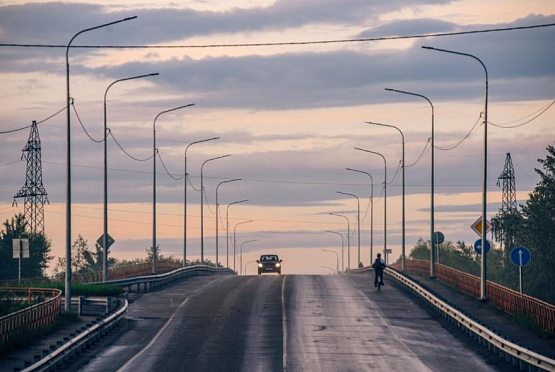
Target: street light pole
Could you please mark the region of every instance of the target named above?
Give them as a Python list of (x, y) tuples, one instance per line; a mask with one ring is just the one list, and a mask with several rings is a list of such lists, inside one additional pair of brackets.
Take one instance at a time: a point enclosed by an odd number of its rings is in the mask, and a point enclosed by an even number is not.
[(153, 264), (152, 269), (152, 273), (155, 274), (156, 272), (157, 255), (156, 238), (157, 238), (156, 233), (156, 154), (157, 150), (156, 145), (156, 122), (159, 117), (164, 114), (181, 109), (189, 107), (194, 106), (194, 104), (188, 104), (160, 112), (155, 118), (153, 122), (153, 180), (153, 221), (152, 242)]
[(107, 120), (107, 95), (110, 88), (117, 83), (120, 82), (131, 80), (159, 75), (159, 73), (148, 74), (142, 75), (119, 79), (110, 84), (105, 91), (104, 98), (104, 142), (104, 203), (103, 207), (104, 211), (103, 232), (103, 236), (102, 240), (103, 244), (103, 280), (104, 282), (108, 280), (108, 204), (108, 182), (107, 151), (107, 139), (108, 135)]
[(327, 213), (330, 215), (334, 216), (338, 216), (346, 219), (347, 221), (347, 225), (348, 229), (347, 234), (347, 242), (348, 246), (347, 251), (348, 255), (347, 264), (347, 270), (350, 270), (350, 222), (348, 218), (344, 215), (333, 213)]
[(332, 271), (333, 274), (335, 274), (335, 270), (332, 268), (325, 266), (321, 266), (321, 267), (329, 270)]
[(336, 271), (338, 274), (339, 270), (339, 256), (337, 252), (331, 250), (323, 249), (321, 250), (323, 251), (333, 253), (336, 255)]
[(344, 239), (343, 234), (334, 231), (326, 230), (326, 232), (338, 235), (341, 237), (342, 246), (341, 247), (341, 272), (344, 272)]
[(244, 269), (244, 273), (246, 276), (248, 264), (255, 263), (257, 262), (254, 260), (252, 261), (246, 262), (245, 265)]
[(384, 164), (384, 255), (385, 263), (388, 264), (387, 253), (387, 162), (385, 157), (380, 153), (369, 150), (364, 149), (355, 147), (355, 150), (357, 150), (378, 155), (383, 158)]
[(216, 220), (216, 267), (218, 267), (219, 253), (219, 209), (218, 194), (218, 190), (221, 185), (227, 183), (238, 181), (242, 180), (240, 179), (231, 179), (233, 180), (228, 180), (220, 182), (217, 186), (216, 189)]
[(236, 271), (236, 265), (235, 267), (236, 259), (236, 230), (238, 226), (244, 224), (249, 223), (254, 221), (252, 220), (247, 220), (249, 221), (245, 221), (237, 223), (234, 228), (233, 243), (234, 255), (233, 266), (233, 270)]
[(226, 211), (226, 265), (228, 269), (230, 268), (229, 263), (229, 226), (230, 228), (229, 221), (229, 209), (231, 205), (247, 202), (250, 200), (246, 199), (244, 200), (236, 201), (229, 204), (228, 205)]
[[(243, 242), (240, 247), (240, 270), (241, 272), (242, 270), (243, 266), (242, 261), (243, 263), (242, 257), (243, 259), (243, 245), (249, 243), (258, 241), (258, 239), (253, 239), (255, 240), (251, 240)], [(240, 275), (244, 275), (244, 273), (242, 272), (240, 274)]]
[(486, 284), (487, 278), (486, 262), (487, 262), (485, 246), (486, 246), (486, 238), (487, 232), (486, 228), (487, 224), (487, 156), (488, 152), (487, 141), (488, 107), (488, 72), (484, 63), (477, 57), (471, 54), (436, 48), (424, 46), (421, 48), (442, 52), (464, 56), (472, 58), (480, 63), (484, 70), (485, 74), (485, 87), (484, 110), (484, 135), (483, 158), (483, 172), (482, 195), (482, 244), (483, 248), (481, 258), (481, 294), (480, 298), (483, 302), (487, 300), (487, 288)]
[(72, 217), (71, 208), (72, 204), (71, 193), (71, 119), (70, 107), (71, 103), (70, 88), (70, 75), (69, 52), (72, 43), (76, 37), (84, 33), (126, 21), (138, 18), (134, 16), (116, 21), (85, 29), (78, 32), (71, 38), (66, 48), (66, 135), (66, 262), (65, 285), (65, 312), (71, 312), (71, 266), (71, 227)]
[(354, 194), (337, 191), (335, 192), (339, 194), (355, 197), (357, 201), (357, 213), (358, 227), (358, 231), (357, 235), (358, 239), (358, 253), (357, 268), (361, 261), (360, 258), (360, 222), (361, 224), (360, 217), (360, 202), (358, 197)]
[(380, 126), (385, 127), (393, 128), (397, 130), (401, 134), (402, 142), (402, 246), (401, 267), (401, 271), (404, 272), (405, 270), (405, 261), (406, 257), (405, 250), (405, 236), (406, 238), (405, 231), (405, 140), (404, 133), (397, 127), (393, 125), (371, 122), (366, 122), (367, 124)]
[(370, 240), (370, 259), (369, 261), (371, 265), (373, 261), (373, 232), (374, 210), (374, 199), (373, 201), (374, 195), (374, 184), (372, 175), (370, 173), (363, 171), (350, 168), (345, 168), (346, 170), (360, 173), (365, 174), (369, 176), (371, 181), (370, 201), (371, 215), (371, 219)]
[(431, 108), (431, 172), (430, 176), (431, 180), (431, 184), (430, 213), (431, 218), (430, 231), (430, 278), (435, 278), (435, 255), (434, 257), (435, 249), (434, 237), (435, 223), (435, 212), (434, 210), (435, 206), (434, 199), (435, 187), (434, 176), (435, 168), (434, 164), (435, 154), (435, 144), (434, 140), (435, 136), (434, 111), (434, 107), (432, 101), (425, 96), (421, 94), (398, 90), (389, 88), (385, 88), (386, 91), (388, 91), (414, 96), (419, 97), (425, 99), (429, 104)]
[(183, 248), (183, 268), (186, 264), (187, 250), (187, 183), (188, 179), (187, 166), (187, 152), (189, 148), (193, 145), (200, 143), (206, 142), (219, 139), (221, 137), (215, 137), (207, 139), (192, 142), (185, 148), (184, 155), (184, 212), (184, 217)]
[(229, 157), (232, 156), (228, 154), (228, 155), (221, 156), (208, 159), (202, 163), (201, 168), (201, 264), (204, 264), (204, 212), (203, 214), (204, 208), (203, 209), (204, 202), (204, 196), (203, 173), (203, 169), (206, 163), (220, 159)]

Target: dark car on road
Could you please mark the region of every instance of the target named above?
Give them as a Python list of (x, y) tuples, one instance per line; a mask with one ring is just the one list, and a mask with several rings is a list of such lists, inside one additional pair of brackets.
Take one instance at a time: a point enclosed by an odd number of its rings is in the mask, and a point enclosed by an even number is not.
[(260, 260), (257, 260), (258, 266), (258, 275), (265, 273), (278, 272), (276, 273), (281, 274), (281, 264), (282, 260), (279, 259), (277, 255), (273, 254), (267, 254), (265, 255), (261, 255)]

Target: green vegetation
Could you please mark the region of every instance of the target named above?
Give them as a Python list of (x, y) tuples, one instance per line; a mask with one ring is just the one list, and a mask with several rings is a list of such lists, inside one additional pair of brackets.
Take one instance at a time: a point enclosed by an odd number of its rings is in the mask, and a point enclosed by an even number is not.
[(44, 233), (30, 234), (27, 230), (27, 224), (23, 214), (18, 214), (3, 223), (3, 228), (0, 232), (0, 280), (17, 279), (18, 275), (18, 259), (13, 259), (13, 245), (12, 240), (16, 238), (25, 237), (29, 238), (30, 252), (30, 257), (21, 260), (21, 278), (34, 278), (43, 276), (47, 267), (48, 261), (52, 259), (50, 255), (51, 248), (51, 244)]
[[(552, 286), (555, 281), (555, 211), (555, 147), (548, 145), (546, 158), (538, 160), (543, 169), (534, 169), (540, 175), (540, 181), (531, 193), (528, 201), (520, 206), (520, 210), (498, 215), (491, 220), (494, 227), (494, 236), (502, 243), (500, 247), (493, 247), (488, 256), (488, 279), (507, 287), (518, 290), (518, 269), (510, 260), (510, 252), (516, 246), (525, 246), (531, 251), (532, 259), (529, 265), (524, 268), (524, 293), (555, 305), (555, 291)], [(461, 242), (454, 243), (446, 242), (439, 247), (440, 263), (453, 268), (475, 275), (479, 275), (480, 257), (475, 254), (472, 246), (468, 246)], [(429, 260), (429, 242), (420, 239), (408, 256), (412, 259)]]
[(14, 299), (8, 297), (6, 293), (0, 296), (0, 317), (20, 310), (25, 308), (29, 306), (27, 301), (14, 300)]
[[(71, 288), (71, 296), (117, 296), (121, 295), (125, 292), (121, 287), (114, 285), (107, 285), (103, 284), (95, 285), (88, 284), (72, 283)], [(21, 285), (21, 287), (46, 288), (51, 288), (58, 289), (62, 290), (63, 295), (65, 292), (65, 283), (56, 282), (48, 284), (40, 283), (35, 284), (31, 283), (29, 284)]]

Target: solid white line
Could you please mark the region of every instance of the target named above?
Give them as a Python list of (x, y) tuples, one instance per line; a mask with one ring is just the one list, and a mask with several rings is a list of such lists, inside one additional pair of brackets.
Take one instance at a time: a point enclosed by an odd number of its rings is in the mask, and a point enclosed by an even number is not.
[(287, 277), (286, 275), (282, 282), (281, 303), (282, 301), (282, 323), (283, 345), (283, 357), (282, 361), (283, 365), (283, 371), (287, 371), (287, 319), (285, 303), (285, 285)]
[(128, 361), (121, 367), (116, 372), (121, 372), (125, 370), (139, 357), (153, 345), (169, 325), (173, 320), (178, 311), (188, 302), (190, 298), (194, 296), (198, 292), (204, 289), (208, 286), (216, 283), (225, 279), (229, 277), (225, 276), (218, 279), (208, 283), (200, 287), (190, 294), (178, 307), (172, 314), (170, 318), (166, 322), (163, 327), (159, 330), (152, 340), (137, 354), (133, 358)]

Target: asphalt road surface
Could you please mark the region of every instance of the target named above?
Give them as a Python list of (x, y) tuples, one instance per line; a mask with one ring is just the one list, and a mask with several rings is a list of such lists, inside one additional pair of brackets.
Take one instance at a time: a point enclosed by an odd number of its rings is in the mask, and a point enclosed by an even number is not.
[(388, 281), (380, 294), (375, 291), (369, 275), (337, 276), (269, 276), (247, 276), (199, 277), (190, 279), (161, 290), (145, 294), (130, 306), (127, 324), (120, 333), (105, 342), (102, 349), (80, 367), (81, 371), (350, 371), (500, 371), (495, 359), (447, 329), (428, 311), (422, 308), (396, 286)]

